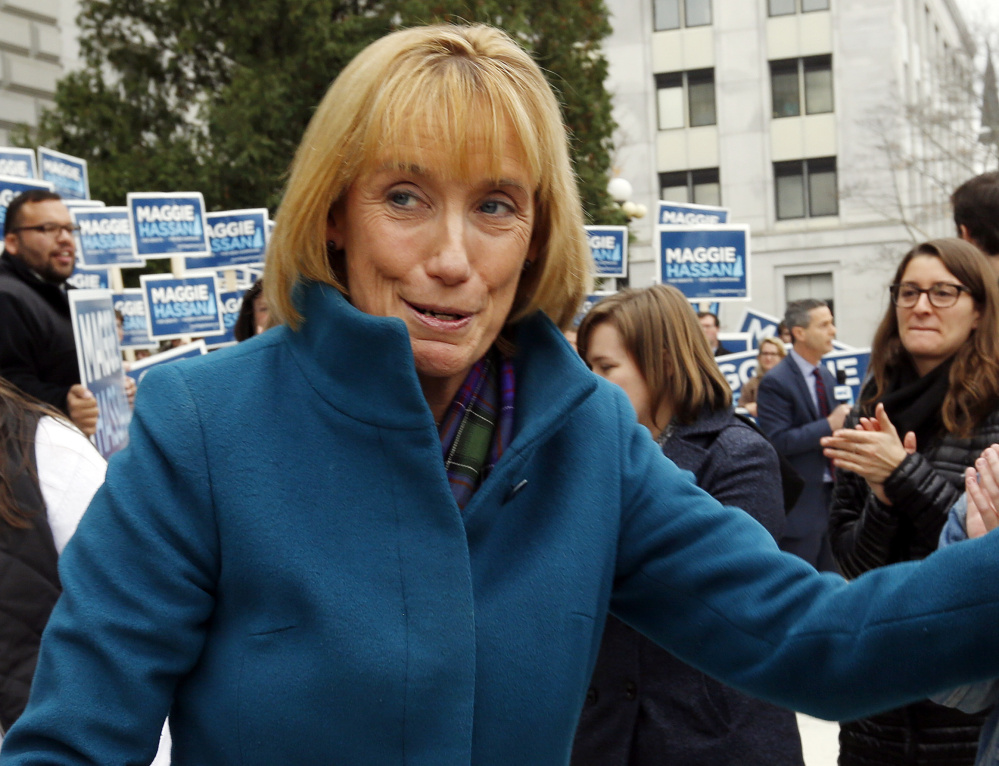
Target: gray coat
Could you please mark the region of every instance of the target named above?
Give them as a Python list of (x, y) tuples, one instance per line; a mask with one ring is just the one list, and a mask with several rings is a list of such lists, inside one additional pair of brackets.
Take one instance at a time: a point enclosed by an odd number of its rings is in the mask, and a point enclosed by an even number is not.
[[(572, 766), (602, 766), (662, 764), (673, 766), (725, 766), (737, 762), (744, 766), (800, 766), (803, 762), (795, 714), (736, 691), (688, 666), (616, 618), (608, 618), (598, 659), (575, 739)], [(697, 484), (724, 504), (740, 508), (759, 520), (777, 540), (782, 532), (784, 512), (777, 454), (765, 438), (729, 410), (714, 412), (705, 410), (693, 424), (677, 427), (663, 447), (664, 454), (695, 477)]]

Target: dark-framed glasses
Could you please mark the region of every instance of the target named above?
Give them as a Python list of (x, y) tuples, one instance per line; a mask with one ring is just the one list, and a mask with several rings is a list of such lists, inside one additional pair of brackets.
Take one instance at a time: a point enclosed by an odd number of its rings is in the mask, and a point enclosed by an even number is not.
[(953, 283), (939, 282), (928, 288), (921, 288), (911, 283), (897, 283), (889, 286), (892, 302), (897, 306), (903, 308), (913, 308), (918, 302), (921, 294), (926, 293), (931, 306), (938, 308), (946, 308), (954, 306), (963, 291), (971, 295), (971, 290), (963, 285)]
[(30, 226), (22, 226), (14, 228), (14, 232), (26, 230), (38, 231), (44, 235), (51, 237), (55, 236), (60, 232), (64, 232), (70, 235), (76, 234), (80, 231), (80, 227), (76, 225), (49, 223)]

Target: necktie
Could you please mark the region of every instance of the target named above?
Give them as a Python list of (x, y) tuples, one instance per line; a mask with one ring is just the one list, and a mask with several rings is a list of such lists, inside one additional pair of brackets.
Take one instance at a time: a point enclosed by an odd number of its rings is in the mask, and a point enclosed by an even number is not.
[(819, 368), (815, 368), (812, 373), (815, 377), (815, 386), (819, 415), (824, 418), (828, 416), (830, 412), (828, 404), (826, 389)]

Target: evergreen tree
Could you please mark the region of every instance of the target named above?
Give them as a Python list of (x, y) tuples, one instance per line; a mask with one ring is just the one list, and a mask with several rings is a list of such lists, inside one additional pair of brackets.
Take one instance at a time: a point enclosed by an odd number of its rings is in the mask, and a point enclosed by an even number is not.
[(609, 28), (603, 0), (556, 0), (546, 3), (488, 0), (458, 2), (406, 0), (259, 0), (248, 4), (231, 0), (84, 0), (78, 20), (83, 68), (64, 77), (56, 88), (55, 107), (44, 114), (36, 133), (20, 132), (18, 144), (41, 144), (88, 160), (92, 195), (110, 204), (123, 204), (126, 191), (202, 190), (210, 209), (268, 206), (273, 212), (279, 202), (284, 175), (307, 122), (330, 82), (359, 50), (395, 27), (443, 20), (493, 23), (507, 30), (535, 55), (562, 101), (588, 219), (602, 223), (621, 222), (620, 214), (605, 192), (612, 123), (610, 97), (603, 86), (607, 66), (599, 47)]

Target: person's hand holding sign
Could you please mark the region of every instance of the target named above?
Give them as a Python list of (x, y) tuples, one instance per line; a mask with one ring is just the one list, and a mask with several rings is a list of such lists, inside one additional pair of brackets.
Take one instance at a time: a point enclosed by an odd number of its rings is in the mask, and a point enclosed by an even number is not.
[(67, 408), (70, 419), (87, 436), (95, 435), (99, 415), (98, 404), (92, 393), (81, 384), (75, 384), (70, 389), (67, 395)]

